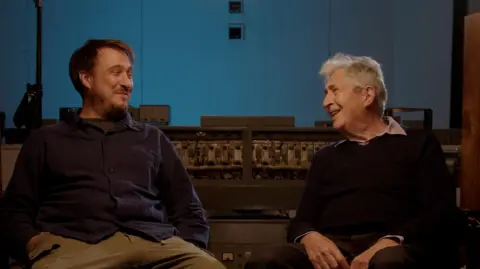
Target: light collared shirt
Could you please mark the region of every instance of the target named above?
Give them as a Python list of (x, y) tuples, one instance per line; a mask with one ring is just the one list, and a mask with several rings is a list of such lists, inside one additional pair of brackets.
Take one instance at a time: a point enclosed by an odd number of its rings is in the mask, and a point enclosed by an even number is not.
[[(377, 133), (374, 137), (369, 140), (365, 141), (366, 140), (361, 140), (350, 138), (348, 140), (350, 141), (358, 142), (360, 144), (364, 145), (368, 144), (370, 140), (376, 137), (380, 137), (386, 134), (393, 135), (407, 135), (406, 132), (399, 123), (389, 116), (384, 118), (387, 125), (387, 126), (384, 131)], [(340, 141), (335, 144), (335, 147), (341, 144), (347, 140), (347, 139)]]

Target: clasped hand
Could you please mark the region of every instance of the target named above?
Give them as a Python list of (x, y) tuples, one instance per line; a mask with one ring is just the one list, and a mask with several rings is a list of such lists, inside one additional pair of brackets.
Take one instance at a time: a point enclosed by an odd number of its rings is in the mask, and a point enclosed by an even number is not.
[(348, 269), (350, 268), (346, 259), (333, 241), (317, 232), (311, 232), (302, 238), (301, 242), (305, 247), (307, 254), (315, 269)]
[(368, 249), (353, 259), (352, 263), (351, 264), (350, 269), (368, 269), (369, 262), (376, 253), (381, 250), (388, 247), (398, 246), (399, 244), (396, 242), (392, 240), (388, 239), (381, 239), (378, 241)]
[(305, 247), (307, 254), (315, 269), (368, 269), (368, 265), (372, 257), (380, 250), (387, 247), (398, 245), (396, 242), (386, 239), (382, 239), (354, 259), (350, 266), (346, 259), (333, 241), (317, 232), (311, 232), (302, 238), (301, 242)]

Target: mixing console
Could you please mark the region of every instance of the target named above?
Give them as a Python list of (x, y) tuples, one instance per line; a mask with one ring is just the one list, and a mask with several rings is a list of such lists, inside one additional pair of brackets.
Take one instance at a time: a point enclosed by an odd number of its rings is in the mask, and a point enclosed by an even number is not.
[(185, 140), (181, 141), (173, 141), (174, 144), (181, 159), (193, 179), (223, 179), (227, 180), (231, 179), (238, 180), (242, 178), (243, 156), (242, 152), (243, 148), (242, 141), (216, 140), (212, 141)]

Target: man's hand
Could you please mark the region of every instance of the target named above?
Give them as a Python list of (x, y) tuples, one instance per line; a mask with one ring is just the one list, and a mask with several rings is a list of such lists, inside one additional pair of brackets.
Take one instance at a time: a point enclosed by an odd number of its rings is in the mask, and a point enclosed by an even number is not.
[(308, 256), (312, 263), (315, 269), (349, 269), (348, 263), (345, 258), (335, 244), (331, 240), (317, 232), (311, 232), (306, 235), (301, 239), (300, 243), (304, 245), (306, 249)]
[(38, 234), (36, 235), (29, 240), (26, 247), (27, 254), (31, 252), (35, 247), (37, 242), (40, 235), (41, 234)]
[(350, 269), (368, 269), (369, 263), (372, 257), (379, 251), (385, 248), (390, 247), (398, 246), (400, 244), (392, 240), (388, 239), (384, 238), (386, 239), (381, 239), (376, 243), (368, 249), (359, 255), (352, 261)]

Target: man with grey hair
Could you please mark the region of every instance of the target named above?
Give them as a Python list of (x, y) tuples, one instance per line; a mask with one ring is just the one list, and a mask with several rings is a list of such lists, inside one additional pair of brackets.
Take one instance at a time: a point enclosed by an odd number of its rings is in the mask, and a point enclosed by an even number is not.
[(259, 253), (254, 253), (245, 269), (276, 268), (354, 269), (433, 268), (448, 268), (456, 262), (455, 247), (456, 214), (455, 187), (446, 165), (440, 143), (432, 133), (421, 130), (406, 130), (392, 118), (383, 118), (387, 93), (380, 64), (370, 57), (359, 57), (337, 54), (323, 64), (320, 74), (326, 78), (324, 107), (333, 120), (333, 127), (341, 132), (346, 139), (325, 147), (317, 152), (312, 162), (307, 178), (306, 188), (288, 232), (289, 244)]

